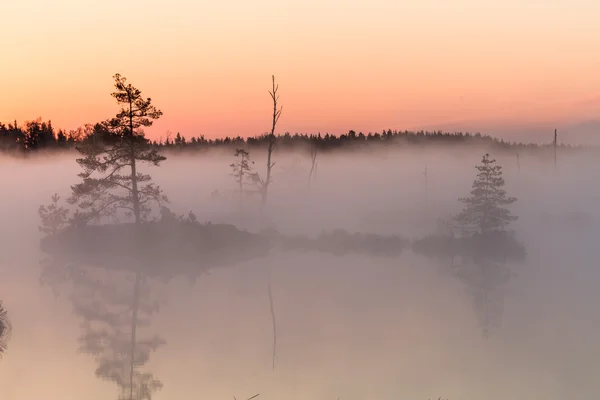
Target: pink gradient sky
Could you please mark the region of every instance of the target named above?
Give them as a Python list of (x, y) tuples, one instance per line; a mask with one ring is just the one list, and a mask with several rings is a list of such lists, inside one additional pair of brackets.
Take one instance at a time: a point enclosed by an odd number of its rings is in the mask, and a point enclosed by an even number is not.
[[(366, 132), (384, 129), (467, 128), (495, 134), (518, 135), (524, 141), (539, 140), (539, 131), (556, 126), (568, 126), (600, 118), (600, 1), (594, 0), (253, 0), (192, 1), (123, 0), (21, 0), (3, 2), (0, 41), (3, 54), (0, 69), (0, 121), (51, 119), (56, 126), (68, 129), (108, 118), (118, 110), (111, 96), (113, 73), (120, 72), (152, 99), (165, 114), (148, 133), (153, 137), (165, 136), (167, 130), (190, 136), (256, 135), (268, 131), (270, 120), (269, 76), (277, 75), (283, 108), (279, 131), (344, 133), (350, 129)], [(578, 139), (574, 127), (571, 138)]]

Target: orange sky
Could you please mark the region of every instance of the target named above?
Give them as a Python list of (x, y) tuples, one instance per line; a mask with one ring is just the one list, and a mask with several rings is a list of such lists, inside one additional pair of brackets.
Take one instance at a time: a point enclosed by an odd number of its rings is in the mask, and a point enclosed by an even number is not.
[(161, 108), (165, 115), (148, 133), (154, 137), (164, 136), (168, 130), (190, 136), (254, 135), (268, 131), (270, 120), (269, 87), (271, 74), (277, 75), (283, 108), (280, 131), (341, 133), (352, 129), (365, 132), (392, 129), (467, 127), (498, 134), (507, 126), (527, 133), (530, 126), (576, 123), (600, 117), (600, 2), (596, 0), (252, 0), (169, 0), (127, 0), (21, 0), (3, 2), (0, 42), (3, 55), (0, 70), (0, 121), (51, 119), (55, 125), (69, 129), (110, 117), (118, 108), (110, 96), (113, 73), (123, 74)]

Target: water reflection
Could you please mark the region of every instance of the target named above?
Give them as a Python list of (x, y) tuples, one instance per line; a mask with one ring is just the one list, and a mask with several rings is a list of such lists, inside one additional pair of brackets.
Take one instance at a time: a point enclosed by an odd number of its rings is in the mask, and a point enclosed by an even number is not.
[(472, 300), (476, 317), (481, 328), (483, 337), (487, 339), (496, 330), (500, 328), (504, 312), (504, 307), (506, 291), (506, 286), (509, 282), (511, 277), (511, 271), (508, 263), (502, 263), (480, 259), (476, 260), (472, 259), (466, 259), (453, 266), (453, 271), (456, 277), (465, 285), (465, 289), (467, 293)]
[[(291, 398), (327, 399), (400, 398), (419, 400), (441, 396), (456, 399), (540, 397), (559, 400), (575, 393), (591, 393), (591, 375), (599, 367), (588, 347), (599, 329), (579, 311), (584, 301), (576, 297), (559, 298), (546, 281), (536, 286), (530, 268), (513, 282), (510, 296), (503, 285), (489, 291), (505, 295), (506, 313), (500, 320), (493, 306), (488, 321), (504, 326), (491, 330), (493, 340), (484, 341), (474, 321), (473, 304), (464, 294), (469, 287), (454, 276), (441, 275), (427, 259), (406, 254), (396, 259), (326, 255), (307, 253), (300, 255), (273, 255), (267, 260), (272, 267), (272, 288), (277, 318), (277, 366), (272, 371), (272, 328), (264, 261), (244, 263), (230, 269), (216, 269), (191, 285), (182, 277), (165, 284), (148, 279), (143, 286), (148, 292), (149, 303), (156, 299), (161, 311), (143, 317), (150, 325), (139, 328), (138, 339), (149, 340), (158, 334), (169, 343), (157, 349), (146, 363), (135, 368), (141, 374), (150, 373), (165, 386), (152, 397), (156, 399), (208, 397), (240, 399), (261, 392), (260, 399)], [(103, 304), (103, 315), (123, 313), (122, 344), (127, 348), (131, 308), (124, 303), (131, 302), (134, 282), (131, 274), (58, 264), (55, 274), (46, 269), (44, 290), (34, 290), (39, 273), (35, 268), (13, 268), (10, 273), (12, 287), (3, 294), (15, 331), (0, 367), (1, 399), (26, 400), (47, 394), (47, 398), (115, 399), (118, 395), (116, 383), (95, 378), (94, 371), (100, 367), (97, 357), (113, 362), (118, 356), (105, 346), (97, 355), (76, 355), (76, 350), (85, 344), (82, 340), (89, 332), (83, 313), (73, 314), (76, 305), (83, 311)], [(72, 281), (84, 270), (85, 281), (96, 280), (113, 288), (104, 293), (85, 294), (89, 285)], [(589, 368), (567, 382), (564, 369), (584, 361)], [(90, 328), (115, 333), (103, 322), (90, 318)], [(477, 272), (478, 266), (469, 263), (467, 271), (485, 281)], [(51, 286), (59, 295), (58, 301), (52, 301)], [(120, 366), (127, 369), (126, 348)], [(594, 298), (590, 286), (588, 314)], [(496, 300), (502, 296), (494, 294), (487, 297)], [(76, 381), (64, 386), (66, 378)], [(562, 328), (556, 323), (568, 321)], [(23, 382), (35, 383), (24, 388)]]
[(141, 335), (146, 331), (152, 330), (152, 316), (158, 312), (165, 299), (157, 295), (152, 283), (146, 276), (129, 272), (65, 264), (51, 259), (45, 259), (42, 264), (41, 283), (50, 286), (55, 294), (65, 296), (71, 304), (75, 315), (80, 319), (81, 334), (78, 338), (78, 351), (92, 356), (97, 364), (95, 375), (101, 379), (111, 381), (117, 385), (121, 393), (120, 398), (125, 399), (150, 400), (153, 394), (164, 385), (151, 372), (142, 369), (150, 359), (150, 354), (167, 343), (161, 336), (154, 334)]

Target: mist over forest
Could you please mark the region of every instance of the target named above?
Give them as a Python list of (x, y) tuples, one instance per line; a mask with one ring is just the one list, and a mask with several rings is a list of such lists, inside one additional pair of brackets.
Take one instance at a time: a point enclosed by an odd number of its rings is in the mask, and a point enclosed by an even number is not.
[(560, 138), (541, 145), (510, 143), (479, 135), (384, 131), (380, 135), (352, 132), (341, 137), (277, 134), (277, 120), (286, 116), (273, 77), (273, 110), (264, 110), (267, 134), (254, 139), (148, 141), (142, 131), (161, 116), (159, 99), (150, 100), (117, 74), (113, 96), (120, 105), (111, 119), (67, 133), (40, 122), (0, 126), (3, 194), (0, 275), (0, 398), (8, 400), (48, 399), (142, 399), (241, 398), (366, 399), (424, 399), (475, 400), (592, 398), (598, 391), (597, 377), (600, 372), (599, 256), (600, 190), (593, 182), (600, 163), (597, 148), (560, 145)]

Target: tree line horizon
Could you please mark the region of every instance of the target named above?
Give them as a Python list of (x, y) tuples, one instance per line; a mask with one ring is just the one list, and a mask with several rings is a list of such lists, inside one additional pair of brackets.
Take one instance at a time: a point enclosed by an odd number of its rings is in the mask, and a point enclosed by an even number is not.
[[(425, 146), (430, 145), (458, 145), (463, 144), (486, 145), (499, 150), (536, 150), (554, 148), (554, 142), (540, 143), (531, 142), (527, 143), (506, 140), (486, 134), (466, 132), (454, 132), (415, 130), (397, 130), (387, 129), (380, 132), (370, 132), (366, 134), (350, 130), (344, 134), (319, 133), (315, 134), (285, 132), (273, 135), (279, 148), (292, 149), (309, 146), (313, 146), (322, 151), (356, 148), (366, 145), (384, 145), (397, 144)], [(103, 121), (92, 124), (87, 124), (74, 130), (55, 129), (50, 120), (44, 121), (39, 118), (20, 125), (16, 121), (6, 124), (0, 122), (0, 153), (18, 154), (33, 153), (46, 150), (74, 150), (77, 145), (87, 142), (110, 144), (119, 139)], [(255, 148), (267, 147), (272, 136), (268, 133), (248, 137), (236, 136), (228, 136), (216, 138), (207, 138), (203, 135), (189, 137), (178, 133), (174, 135), (168, 134), (166, 138), (150, 140), (151, 147), (162, 149), (201, 150), (245, 146)], [(600, 146), (556, 143), (556, 146), (564, 150), (596, 149)]]

